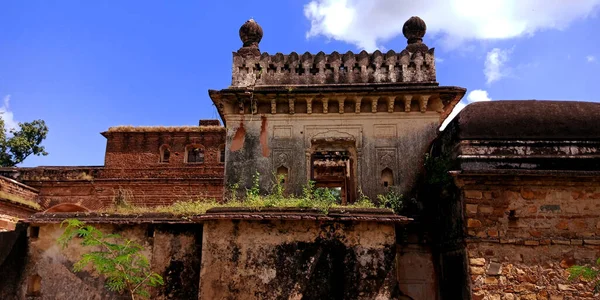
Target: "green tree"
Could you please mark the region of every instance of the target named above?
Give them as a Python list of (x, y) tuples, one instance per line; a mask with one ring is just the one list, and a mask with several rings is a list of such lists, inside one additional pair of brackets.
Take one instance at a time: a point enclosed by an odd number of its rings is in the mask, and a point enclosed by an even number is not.
[(133, 300), (137, 296), (150, 297), (147, 288), (160, 286), (164, 284), (163, 278), (158, 274), (151, 271), (148, 259), (141, 253), (144, 249), (142, 246), (117, 234), (105, 234), (101, 231), (76, 219), (66, 219), (61, 223), (61, 227), (66, 225), (64, 233), (58, 238), (58, 242), (63, 248), (68, 246), (69, 242), (75, 237), (81, 237), (81, 246), (93, 248), (88, 252), (83, 254), (81, 259), (74, 264), (73, 271), (78, 272), (82, 271), (90, 263), (95, 271), (106, 278), (106, 286), (108, 290), (120, 293), (128, 292)]
[(24, 161), (29, 156), (33, 154), (39, 156), (48, 154), (45, 150), (44, 146), (39, 146), (46, 137), (48, 132), (48, 128), (43, 120), (35, 120), (31, 122), (19, 123), (19, 129), (11, 128), (7, 133), (4, 120), (0, 118), (0, 166), (5, 167), (12, 167)]
[(587, 281), (592, 281), (594, 284), (594, 293), (600, 293), (600, 258), (597, 258), (595, 266), (586, 266), (576, 265), (572, 266), (568, 269), (569, 275), (569, 280), (575, 280), (581, 278)]

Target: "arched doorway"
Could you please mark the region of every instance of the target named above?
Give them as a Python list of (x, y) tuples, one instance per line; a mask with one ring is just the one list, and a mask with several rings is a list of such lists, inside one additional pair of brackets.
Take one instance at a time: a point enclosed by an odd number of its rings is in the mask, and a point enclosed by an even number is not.
[(336, 138), (327, 138), (311, 140), (309, 168), (309, 179), (315, 182), (315, 187), (331, 189), (331, 192), (335, 195), (339, 194), (340, 204), (344, 205), (354, 203), (356, 198), (356, 173), (357, 159), (355, 141), (344, 137)]

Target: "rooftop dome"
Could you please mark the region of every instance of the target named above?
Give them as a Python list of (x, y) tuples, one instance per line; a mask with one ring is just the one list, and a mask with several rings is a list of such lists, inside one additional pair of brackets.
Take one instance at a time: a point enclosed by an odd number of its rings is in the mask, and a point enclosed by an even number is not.
[(410, 52), (427, 51), (428, 47), (424, 44), (423, 44), (422, 40), (426, 32), (427, 27), (425, 22), (419, 17), (413, 16), (406, 21), (404, 25), (402, 30), (403, 34), (407, 39), (408, 45), (406, 49)]
[(261, 27), (257, 22), (252, 19), (247, 21), (240, 27), (239, 32), (240, 38), (243, 43), (243, 47), (249, 47), (258, 48), (258, 44), (259, 44), (263, 36), (263, 31)]

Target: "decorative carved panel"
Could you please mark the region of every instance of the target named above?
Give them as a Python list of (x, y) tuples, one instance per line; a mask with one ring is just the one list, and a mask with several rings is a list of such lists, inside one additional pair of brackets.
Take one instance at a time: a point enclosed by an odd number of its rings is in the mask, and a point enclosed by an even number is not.
[(397, 136), (396, 129), (396, 125), (392, 124), (388, 125), (374, 125), (374, 131), (375, 137), (380, 138), (396, 138)]
[(310, 125), (305, 127), (304, 133), (305, 137), (305, 147), (310, 149), (311, 145), (311, 140), (316, 139), (337, 139), (335, 138), (353, 139), (356, 143), (357, 148), (362, 148), (362, 126), (358, 125), (352, 126), (328, 126)]
[(376, 160), (378, 164), (378, 172), (386, 168), (392, 169), (396, 178), (398, 176), (397, 171), (398, 170), (397, 165), (397, 152), (396, 148), (376, 148)]
[(292, 163), (294, 158), (292, 156), (292, 150), (290, 149), (273, 149), (272, 152), (272, 164), (273, 172), (276, 172), (277, 169), (282, 166), (286, 167), (289, 171), (289, 173), (288, 178), (292, 178), (294, 171), (292, 168)]

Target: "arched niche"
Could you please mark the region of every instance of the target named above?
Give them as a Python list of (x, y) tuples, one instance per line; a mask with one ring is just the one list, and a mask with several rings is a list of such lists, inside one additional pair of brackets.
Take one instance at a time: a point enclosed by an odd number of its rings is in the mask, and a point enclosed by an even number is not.
[(381, 185), (386, 188), (394, 185), (394, 177), (393, 172), (390, 168), (386, 168), (382, 170), (381, 175)]
[(282, 181), (279, 183), (284, 185), (288, 182), (289, 172), (288, 168), (282, 165), (283, 166), (278, 167), (276, 171), (277, 179), (280, 180)]

